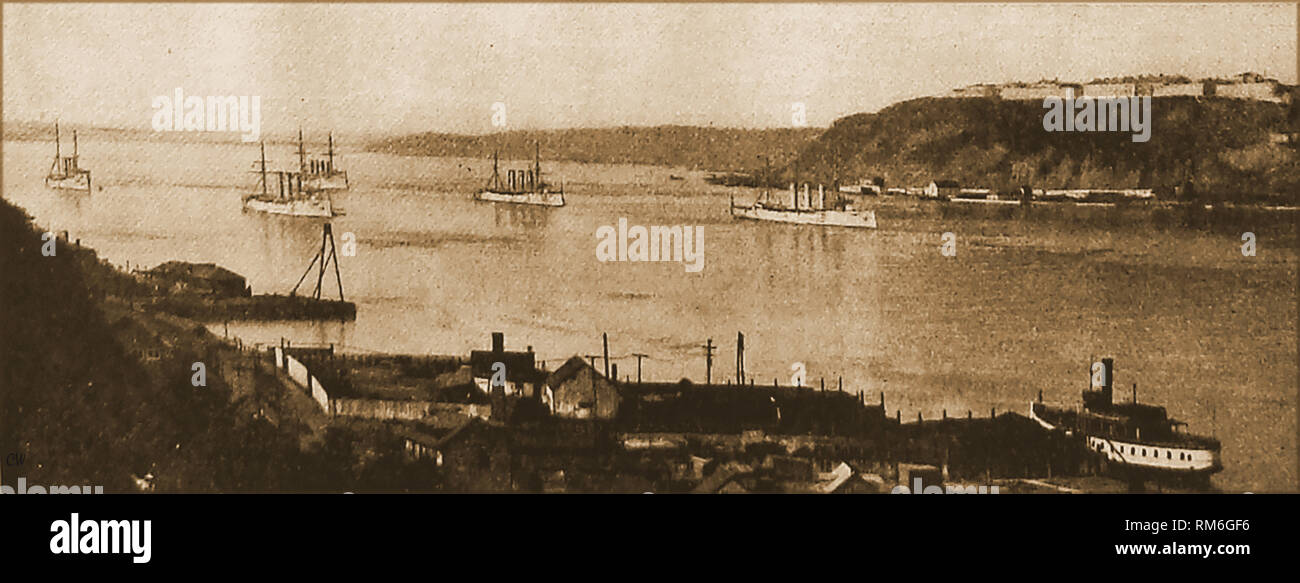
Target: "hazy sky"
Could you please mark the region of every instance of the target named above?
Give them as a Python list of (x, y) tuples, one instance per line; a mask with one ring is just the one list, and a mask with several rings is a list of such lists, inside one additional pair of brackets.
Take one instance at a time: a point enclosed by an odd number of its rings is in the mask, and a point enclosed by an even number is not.
[(1200, 78), (1254, 71), (1295, 84), (1297, 72), (1297, 9), (1294, 4), (1147, 5), (719, 4), (492, 4), (82, 5), (5, 5), (3, 9), (3, 118), (150, 128), (153, 98), (182, 87), (187, 95), (260, 95), (264, 134), (299, 127), (353, 133), (437, 131), (489, 133), (494, 102), (505, 102), (509, 129), (671, 124), (759, 127), (790, 126), (793, 102), (805, 103), (809, 125), (824, 126), (839, 117), (972, 83), (1058, 78), (1070, 80), (1143, 73), (1179, 73)]

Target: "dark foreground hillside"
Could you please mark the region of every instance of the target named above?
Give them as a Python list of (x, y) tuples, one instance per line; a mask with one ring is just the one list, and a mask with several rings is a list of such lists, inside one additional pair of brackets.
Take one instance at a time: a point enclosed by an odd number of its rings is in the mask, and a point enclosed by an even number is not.
[[(23, 465), (4, 467), (3, 484), (13, 487), (21, 476), (31, 485), (100, 485), (106, 493), (137, 491), (136, 477), (152, 476), (155, 490), (177, 492), (401, 489), (400, 484), (434, 485), (431, 475), (410, 475), (410, 466), (386, 455), (358, 464), (356, 448), (394, 449), (346, 428), (327, 428), (308, 441), (309, 428), (291, 413), (279, 381), (256, 366), (259, 356), (234, 350), (191, 321), (148, 313), (131, 304), (132, 278), (99, 261), (94, 251), (59, 239), (54, 257), (42, 255), (42, 232), (21, 209), (0, 198), (0, 348), (0, 456), (23, 455)], [(206, 386), (193, 385), (193, 363), (205, 363)]]

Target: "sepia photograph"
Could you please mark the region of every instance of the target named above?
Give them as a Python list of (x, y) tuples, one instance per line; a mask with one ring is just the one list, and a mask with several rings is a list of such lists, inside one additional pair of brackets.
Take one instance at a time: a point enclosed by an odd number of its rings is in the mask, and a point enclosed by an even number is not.
[[(3, 7), (3, 163), (0, 236), (0, 491), (4, 494), (977, 494), (1226, 495), (1300, 492), (1297, 444), (1297, 220), (1300, 216), (1297, 8), (1294, 3), (410, 4), (5, 3)], [(109, 514), (64, 517), (36, 535), (51, 554), (106, 551)], [(121, 554), (149, 563), (149, 522), (127, 524)], [(1170, 529), (1145, 521), (1124, 530)]]

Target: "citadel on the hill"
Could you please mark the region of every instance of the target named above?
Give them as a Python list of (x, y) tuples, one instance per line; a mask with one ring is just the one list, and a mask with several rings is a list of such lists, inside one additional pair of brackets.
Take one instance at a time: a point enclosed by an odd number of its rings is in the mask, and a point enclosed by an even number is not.
[(1097, 97), (1172, 97), (1176, 96), (1205, 97), (1218, 97), (1286, 103), (1290, 101), (1290, 86), (1255, 73), (1247, 72), (1224, 79), (1209, 79), (1195, 80), (1182, 76), (1169, 76), (1165, 75), (1109, 78), (1096, 79), (1087, 83), (1062, 82), (1057, 80), (1043, 80), (1038, 82), (997, 84), (984, 83), (958, 88), (936, 97), (959, 98), (998, 98), (1008, 100), (1041, 100), (1050, 98)]

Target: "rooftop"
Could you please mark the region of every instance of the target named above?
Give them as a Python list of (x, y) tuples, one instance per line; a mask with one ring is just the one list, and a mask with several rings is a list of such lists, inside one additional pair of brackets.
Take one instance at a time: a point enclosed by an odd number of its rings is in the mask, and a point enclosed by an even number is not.
[(168, 261), (149, 270), (144, 274), (152, 277), (173, 278), (189, 278), (216, 281), (242, 282), (246, 279), (237, 273), (212, 263), (192, 263), (180, 261)]

